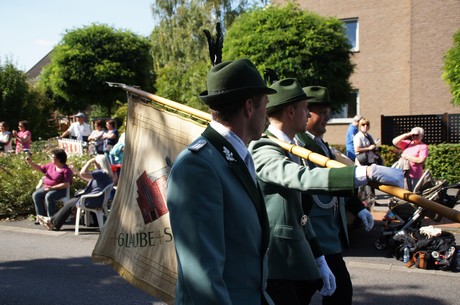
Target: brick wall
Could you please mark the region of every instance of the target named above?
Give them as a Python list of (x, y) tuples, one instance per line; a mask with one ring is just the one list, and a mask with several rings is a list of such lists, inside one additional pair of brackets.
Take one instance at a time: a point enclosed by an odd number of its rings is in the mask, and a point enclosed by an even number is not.
[(411, 71), (412, 75), (411, 80), (411, 114), (454, 113), (460, 113), (460, 107), (453, 107), (450, 102), (452, 98), (448, 88), (442, 78), (443, 57), (446, 51), (452, 47), (453, 43), (453, 36), (456, 31), (460, 30), (460, 0), (440, 0), (436, 1), (422, 0), (412, 0), (411, 21)]
[[(457, 14), (460, 10), (460, 0), (442, 0), (435, 2), (427, 0), (391, 0), (387, 1), (371, 0), (299, 0), (300, 8), (312, 11), (324, 16), (333, 16), (341, 19), (357, 17), (359, 22), (359, 52), (354, 54), (353, 60), (356, 65), (355, 73), (351, 78), (351, 82), (360, 92), (359, 113), (369, 119), (372, 124), (370, 132), (375, 138), (381, 137), (380, 116), (425, 114), (445, 112), (460, 113), (460, 108), (450, 105), (451, 96), (441, 77), (442, 61), (444, 54), (452, 45), (452, 36), (460, 27), (460, 19)], [(344, 144), (347, 124), (329, 126), (326, 138), (329, 143)], [(271, 1), (279, 4), (285, 1)]]

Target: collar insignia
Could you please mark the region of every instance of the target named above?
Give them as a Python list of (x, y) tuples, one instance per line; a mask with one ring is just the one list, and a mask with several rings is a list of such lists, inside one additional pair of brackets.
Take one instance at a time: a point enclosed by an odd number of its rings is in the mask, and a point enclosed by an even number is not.
[(228, 148), (224, 146), (223, 149), (223, 153), (224, 153), (227, 160), (227, 161), (232, 162), (236, 162), (236, 160), (233, 156), (233, 154)]

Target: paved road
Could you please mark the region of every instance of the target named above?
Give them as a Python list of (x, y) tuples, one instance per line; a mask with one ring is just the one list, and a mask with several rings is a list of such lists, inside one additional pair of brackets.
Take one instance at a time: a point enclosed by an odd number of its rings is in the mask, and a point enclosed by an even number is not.
[[(99, 234), (94, 230), (82, 230), (79, 236), (73, 235), (73, 225), (66, 225), (61, 232), (47, 231), (27, 220), (12, 222), (0, 222), (0, 305), (7, 305), (94, 305), (114, 305), (123, 304), (156, 305), (163, 304), (141, 290), (131, 286), (116, 274), (110, 266), (92, 264), (90, 256)], [(360, 229), (353, 231), (351, 235), (352, 250), (346, 254), (346, 258), (355, 288), (354, 305), (385, 305), (389, 304), (420, 305), (460, 305), (458, 289), (460, 285), (460, 272), (429, 271), (405, 268), (402, 263), (375, 249), (373, 244), (379, 233), (379, 221), (376, 226), (370, 233)], [(316, 296), (311, 304), (316, 305), (322, 304)], [(460, 243), (460, 236), (456, 230), (457, 242)]]
[(142, 305), (162, 304), (146, 293), (128, 284), (125, 280), (118, 276), (111, 266), (92, 263), (90, 256), (99, 235), (95, 230), (83, 230), (79, 236), (74, 235), (73, 226), (64, 226), (64, 231), (60, 232), (50, 231), (35, 225), (30, 220), (15, 222), (0, 222), (0, 304), (5, 305), (110, 305), (108, 304), (119, 305), (125, 304)]

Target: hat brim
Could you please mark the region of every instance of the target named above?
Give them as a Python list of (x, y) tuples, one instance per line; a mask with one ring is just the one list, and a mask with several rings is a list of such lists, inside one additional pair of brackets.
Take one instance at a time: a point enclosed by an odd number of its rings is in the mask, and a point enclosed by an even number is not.
[(219, 105), (229, 103), (229, 97), (236, 97), (244, 95), (253, 94), (276, 94), (277, 91), (268, 87), (247, 87), (245, 88), (239, 88), (225, 91), (213, 94), (209, 94), (208, 91), (204, 91), (198, 96), (205, 104), (210, 105)]

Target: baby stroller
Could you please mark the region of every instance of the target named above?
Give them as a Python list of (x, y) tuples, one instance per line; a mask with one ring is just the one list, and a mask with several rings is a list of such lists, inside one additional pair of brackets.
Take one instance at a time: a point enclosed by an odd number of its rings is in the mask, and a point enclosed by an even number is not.
[[(424, 218), (427, 217), (437, 222), (441, 222), (442, 216), (421, 206), (416, 206), (409, 202), (396, 198), (391, 198), (389, 204), (389, 209), (383, 219), (384, 225), (381, 235), (375, 242), (375, 247), (380, 250), (385, 250), (398, 232), (412, 232), (418, 230), (422, 225)], [(460, 184), (451, 185), (447, 185), (447, 181), (437, 180), (433, 178), (429, 170), (426, 170), (412, 192), (427, 199), (451, 208), (455, 206), (459, 198), (460, 192)], [(446, 194), (449, 189), (458, 189), (455, 195)]]

